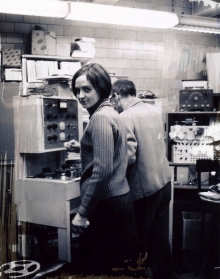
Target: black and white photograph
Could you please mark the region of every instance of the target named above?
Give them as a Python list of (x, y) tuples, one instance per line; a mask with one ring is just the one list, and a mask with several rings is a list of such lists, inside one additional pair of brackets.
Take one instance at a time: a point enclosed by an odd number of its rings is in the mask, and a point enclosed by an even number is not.
[(201, 279), (220, 279), (220, 60), (220, 0), (0, 0), (0, 279)]

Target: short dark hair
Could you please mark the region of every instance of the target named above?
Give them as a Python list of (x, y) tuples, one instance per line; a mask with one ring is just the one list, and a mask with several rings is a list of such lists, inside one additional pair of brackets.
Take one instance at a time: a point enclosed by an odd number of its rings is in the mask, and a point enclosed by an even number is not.
[(76, 94), (75, 82), (78, 77), (82, 75), (86, 75), (87, 80), (89, 81), (99, 95), (101, 99), (103, 99), (108, 98), (111, 93), (111, 90), (112, 86), (110, 77), (107, 71), (99, 64), (95, 63), (94, 63), (89, 64), (84, 66), (75, 73), (72, 79), (72, 90), (75, 96), (76, 96), (77, 92)]
[(132, 81), (124, 79), (120, 79), (116, 81), (115, 81), (112, 87), (112, 93), (116, 93), (121, 96), (123, 97), (127, 97), (128, 95), (132, 96), (136, 96), (136, 89), (134, 83)]

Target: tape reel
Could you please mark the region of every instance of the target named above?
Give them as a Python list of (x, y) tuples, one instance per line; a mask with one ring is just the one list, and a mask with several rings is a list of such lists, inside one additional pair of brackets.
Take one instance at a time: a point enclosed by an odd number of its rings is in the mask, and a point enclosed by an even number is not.
[(38, 262), (30, 260), (18, 260), (20, 261), (15, 261), (3, 264), (1, 267), (0, 277), (3, 278), (4, 278), (4, 274), (7, 278), (17, 279), (30, 278), (34, 276), (40, 269), (40, 265)]

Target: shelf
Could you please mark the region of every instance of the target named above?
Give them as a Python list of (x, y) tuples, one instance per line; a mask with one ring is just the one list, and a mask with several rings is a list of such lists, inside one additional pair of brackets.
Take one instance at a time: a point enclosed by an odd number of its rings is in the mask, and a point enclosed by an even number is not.
[(197, 164), (193, 163), (169, 163), (170, 166), (194, 166)]
[(37, 55), (30, 55), (26, 54), (21, 56), (23, 57), (21, 58), (32, 59), (47, 60), (62, 61), (79, 62), (86, 62), (90, 60), (90, 58), (78, 57), (71, 57), (59, 56), (55, 56), (43, 55), (45, 56)]
[[(192, 189), (197, 190), (198, 190), (198, 186), (196, 185), (191, 186), (193, 185), (175, 185), (174, 183), (174, 189), (185, 189), (194, 190)], [(201, 190), (209, 190), (210, 188), (210, 186), (203, 186), (202, 185)]]
[(183, 114), (181, 115), (188, 114), (211, 114), (209, 113), (214, 114), (219, 113), (218, 111), (214, 111), (210, 110), (211, 111), (181, 111), (169, 112), (169, 114), (181, 114), (179, 115)]
[(2, 68), (5, 68), (3, 69), (8, 68), (16, 68), (17, 69), (18, 68), (19, 69), (23, 66), (19, 65), (18, 67), (18, 65), (16, 66), (2, 65)]

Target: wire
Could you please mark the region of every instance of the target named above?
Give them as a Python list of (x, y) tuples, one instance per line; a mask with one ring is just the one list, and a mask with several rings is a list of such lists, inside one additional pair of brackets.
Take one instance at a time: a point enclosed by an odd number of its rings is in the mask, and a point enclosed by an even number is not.
[(171, 1), (172, 5), (172, 10), (171, 10), (174, 14), (174, 0)]

